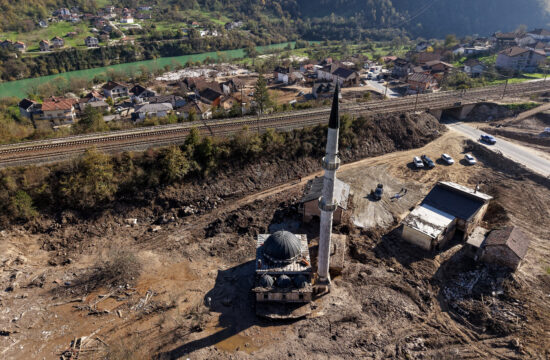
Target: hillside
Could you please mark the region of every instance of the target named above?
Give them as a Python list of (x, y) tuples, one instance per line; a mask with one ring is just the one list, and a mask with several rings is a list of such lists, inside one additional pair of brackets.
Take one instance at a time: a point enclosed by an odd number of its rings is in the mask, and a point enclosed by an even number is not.
[[(155, 0), (148, 2), (163, 19), (177, 24), (192, 14), (198, 15), (209, 12), (217, 14), (218, 18), (211, 21), (213, 25), (220, 24), (219, 18), (234, 19), (241, 19), (248, 22), (248, 27), (254, 32), (259, 29), (268, 33), (273, 30), (285, 36), (299, 36), (309, 40), (336, 39), (389, 39), (401, 34), (396, 29), (403, 30), (411, 37), (442, 37), (450, 33), (461, 35), (477, 34), (486, 35), (498, 30), (510, 31), (523, 24), (530, 28), (543, 26), (550, 22), (550, 17), (543, 5), (543, 0), (524, 0), (520, 2), (515, 0), (310, 0)], [(0, 30), (30, 31), (35, 28), (38, 20), (51, 16), (52, 11), (63, 6), (71, 7), (76, 6), (83, 12), (94, 13), (96, 9), (110, 2), (103, 0), (38, 0), (18, 1), (0, 0), (0, 9), (4, 15), (0, 18)], [(120, 7), (135, 8), (139, 3), (135, 1), (125, 0), (113, 0), (113, 5)]]

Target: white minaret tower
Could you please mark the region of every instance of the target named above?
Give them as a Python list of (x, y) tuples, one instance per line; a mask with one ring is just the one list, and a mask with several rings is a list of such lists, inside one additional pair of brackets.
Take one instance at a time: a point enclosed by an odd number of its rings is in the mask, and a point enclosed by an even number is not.
[(330, 285), (329, 264), (330, 260), (331, 237), (333, 218), (333, 213), (338, 206), (335, 199), (334, 188), (336, 171), (340, 165), (340, 160), (338, 156), (338, 147), (339, 127), (340, 123), (339, 116), (339, 84), (337, 82), (334, 94), (329, 122), (326, 149), (326, 155), (323, 159), (324, 176), (323, 185), (322, 196), (319, 202), (319, 207), (321, 211), (320, 234), (318, 257), (318, 281), (319, 285)]

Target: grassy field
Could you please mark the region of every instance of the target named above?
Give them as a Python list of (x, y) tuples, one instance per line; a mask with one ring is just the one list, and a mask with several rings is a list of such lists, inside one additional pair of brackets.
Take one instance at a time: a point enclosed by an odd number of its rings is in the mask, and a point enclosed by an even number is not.
[[(0, 39), (9, 39), (13, 41), (23, 41), (27, 46), (27, 51), (39, 51), (39, 42), (42, 40), (50, 40), (57, 35), (65, 40), (65, 46), (78, 47), (85, 48), (84, 39), (91, 34), (87, 25), (82, 23), (73, 24), (69, 22), (59, 22), (51, 24), (48, 28), (38, 28), (30, 32), (23, 33), (21, 32), (10, 32), (0, 33)], [(70, 32), (77, 32), (77, 35), (73, 37), (69, 37), (65, 36)]]

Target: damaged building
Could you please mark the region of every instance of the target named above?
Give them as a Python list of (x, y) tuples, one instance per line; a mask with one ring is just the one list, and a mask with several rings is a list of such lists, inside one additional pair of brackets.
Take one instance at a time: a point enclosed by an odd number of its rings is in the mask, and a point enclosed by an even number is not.
[(491, 196), (458, 184), (450, 182), (438, 182), (420, 204), (403, 220), (402, 235), (403, 239), (426, 250), (437, 250), (443, 247), (449, 239), (453, 238), (456, 232), (460, 232), (461, 237), (464, 241), (478, 225), (486, 212)]
[(494, 264), (506, 267), (512, 270), (516, 270), (527, 253), (531, 240), (529, 236), (524, 233), (519, 227), (512, 226), (504, 228), (492, 230), (485, 238), (476, 254), (477, 259), (487, 263)]
[[(309, 181), (305, 188), (304, 195), (301, 200), (302, 211), (303, 215), (303, 222), (307, 223), (315, 218), (319, 219), (321, 212), (319, 208), (319, 199), (321, 198), (323, 187), (323, 177), (317, 177), (314, 179)], [(343, 216), (348, 207), (348, 202), (350, 191), (350, 185), (345, 183), (337, 178), (335, 178), (334, 187), (334, 192), (337, 204), (338, 205), (333, 214), (333, 224), (338, 224), (342, 223)]]

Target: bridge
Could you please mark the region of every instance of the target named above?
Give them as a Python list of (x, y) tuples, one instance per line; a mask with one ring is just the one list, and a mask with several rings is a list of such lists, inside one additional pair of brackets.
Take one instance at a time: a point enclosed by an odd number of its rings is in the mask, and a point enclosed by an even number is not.
[[(192, 128), (196, 127), (201, 134), (222, 136), (234, 133), (247, 127), (252, 131), (262, 132), (270, 128), (279, 131), (284, 131), (327, 123), (330, 107), (312, 109), (272, 114), (258, 117), (254, 116), (226, 119), (197, 121), (190, 123), (156, 126), (109, 132), (72, 136), (61, 138), (17, 143), (0, 146), (0, 167), (18, 166), (49, 163), (70, 159), (82, 154), (87, 148), (94, 147), (104, 152), (113, 153), (125, 151), (142, 151), (148, 148), (183, 143)], [(429, 112), (438, 118), (445, 112), (449, 112), (461, 120), (470, 112), (477, 103), (497, 100), (507, 97), (523, 97), (550, 91), (550, 83), (542, 80), (515, 84), (490, 86), (459, 91), (449, 91), (385, 100), (376, 100), (363, 103), (343, 105), (340, 112), (354, 116), (397, 113), (402, 113), (414, 111)]]

